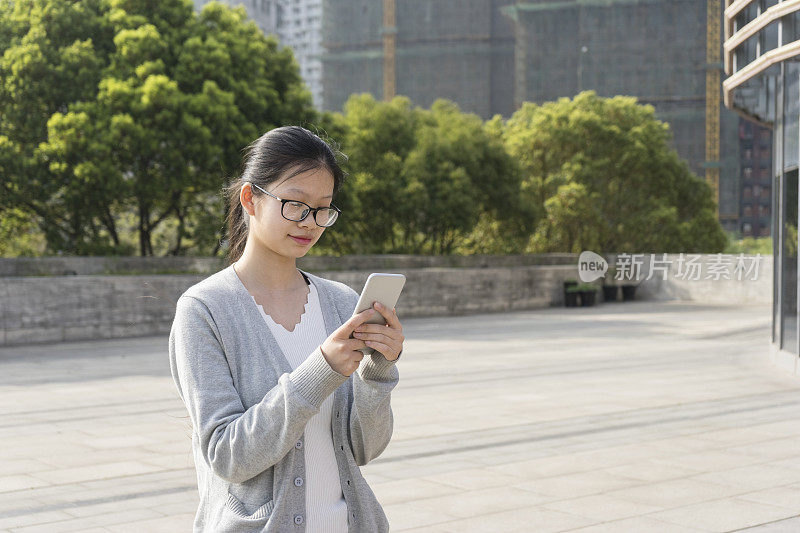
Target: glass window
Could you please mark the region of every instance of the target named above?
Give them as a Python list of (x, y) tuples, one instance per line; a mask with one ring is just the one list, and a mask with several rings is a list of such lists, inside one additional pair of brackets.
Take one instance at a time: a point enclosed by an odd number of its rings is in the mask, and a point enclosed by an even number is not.
[(782, 303), (782, 337), (781, 348), (786, 351), (797, 354), (798, 352), (797, 339), (797, 246), (798, 236), (797, 232), (798, 212), (798, 172), (796, 168), (784, 174), (784, 196), (782, 254), (782, 285), (781, 289)]
[(800, 154), (800, 127), (800, 63), (786, 61), (785, 64), (785, 77), (784, 132), (784, 168), (786, 170), (797, 167)]
[(744, 13), (742, 12), (741, 12), (735, 16), (733, 21), (734, 25), (734, 30), (735, 32), (741, 30), (744, 25), (746, 24), (745, 19)]
[[(773, 263), (772, 267), (773, 283), (772, 329), (771, 330), (771, 343), (779, 345), (780, 324), (779, 319), (780, 315), (779, 306), (780, 292), (779, 288), (780, 264), (781, 251), (778, 245), (777, 238), (777, 230), (771, 234), (773, 247)], [(774, 177), (773, 198), (773, 203), (777, 208), (773, 211), (772, 222), (772, 227), (777, 227), (778, 222), (777, 218), (780, 213), (779, 205), (778, 186), (781, 179), (777, 176)], [(776, 117), (775, 134), (779, 133), (780, 129), (780, 117)], [(780, 138), (776, 135), (775, 139)]]
[(734, 60), (733, 67), (734, 71), (739, 71), (748, 65), (748, 64), (756, 59), (757, 47), (758, 40), (760, 37), (758, 33), (738, 45), (734, 50)]
[[(745, 49), (745, 64), (749, 64), (757, 58), (757, 53), (759, 36), (760, 35), (756, 34), (745, 41), (742, 45)], [(739, 65), (740, 68), (744, 65)]]
[(795, 12), (790, 15), (791, 16), (794, 30), (793, 37), (792, 41), (800, 39), (800, 12)]
[(768, 51), (778, 47), (778, 20), (768, 25), (765, 29), (761, 31), (761, 53), (762, 55)]
[(737, 31), (756, 18), (759, 9), (758, 2), (753, 2), (746, 7), (741, 10), (734, 20), (736, 27)]
[[(796, 40), (800, 39), (800, 12), (795, 11), (795, 12), (785, 18), (792, 18), (792, 41), (796, 41)], [(785, 38), (784, 41), (789, 42)]]
[(800, 39), (800, 17), (800, 13), (795, 12), (784, 16), (780, 19), (783, 25), (782, 36), (782, 45), (784, 45)]

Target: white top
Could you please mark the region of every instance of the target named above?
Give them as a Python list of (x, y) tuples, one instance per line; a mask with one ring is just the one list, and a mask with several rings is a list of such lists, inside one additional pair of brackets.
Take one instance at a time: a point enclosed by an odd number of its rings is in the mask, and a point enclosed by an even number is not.
[[(323, 402), (319, 412), (309, 420), (304, 430), (306, 479), (304, 480), (306, 505), (306, 532), (311, 532), (348, 533), (348, 514), (346, 502), (343, 495), (334, 449), (332, 434), (332, 414), (333, 395), (331, 394)], [(325, 341), (327, 337), (320, 303), (315, 285), (310, 281), (308, 298), (299, 324), (290, 332), (274, 321), (270, 315), (266, 313), (261, 305), (256, 304), (280, 347), (294, 370), (318, 347)]]

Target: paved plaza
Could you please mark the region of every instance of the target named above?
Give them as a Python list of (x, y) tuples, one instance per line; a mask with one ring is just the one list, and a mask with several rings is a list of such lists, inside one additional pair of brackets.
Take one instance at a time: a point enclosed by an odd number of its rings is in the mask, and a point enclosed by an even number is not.
[[(555, 308), (500, 314), (403, 319), (406, 344), (399, 366), (400, 382), (392, 396), (395, 424), (392, 442), (380, 457), (361, 469), (388, 515), (392, 531), (466, 532), (657, 532), (744, 531), (751, 533), (800, 531), (800, 381), (769, 363), (770, 306), (710, 306), (686, 302), (629, 302), (582, 308)], [(166, 336), (0, 348), (0, 532), (189, 532), (198, 498), (190, 448), (189, 421), (169, 374)]]

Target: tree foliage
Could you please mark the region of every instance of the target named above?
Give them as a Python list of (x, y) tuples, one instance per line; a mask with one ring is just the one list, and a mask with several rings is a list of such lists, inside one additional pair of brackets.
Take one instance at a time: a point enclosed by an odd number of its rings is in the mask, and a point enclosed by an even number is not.
[[(220, 242), (222, 205), (218, 193), (223, 178), (236, 172), (244, 145), (276, 125), (310, 122), (316, 117), (309, 92), (300, 78), (297, 64), (289, 48), (279, 48), (275, 37), (265, 37), (240, 7), (235, 10), (213, 1), (196, 14), (191, 0), (79, 0), (72, 3), (50, 0), (23, 0), (0, 3), (0, 74), (0, 167), (5, 205), (24, 209), (37, 218), (52, 250), (78, 254), (113, 253), (122, 247), (117, 225), (121, 213), (132, 210), (137, 214), (140, 255), (153, 255), (152, 234), (163, 222), (175, 219), (177, 236), (170, 253), (184, 253), (189, 244)], [(210, 210), (218, 215), (210, 228), (204, 213)]]
[(34, 236), (37, 225), (49, 253), (153, 255), (159, 253), (210, 255), (220, 253), (225, 207), (220, 193), (224, 180), (239, 171), (243, 147), (276, 125), (301, 124), (338, 143), (348, 158), (344, 165), (350, 176), (334, 202), (343, 212), (335, 227), (327, 230), (311, 254), (378, 253), (450, 254), (552, 252), (719, 252), (727, 240), (715, 216), (710, 188), (671, 150), (669, 127), (655, 118), (653, 108), (628, 97), (601, 98), (591, 92), (540, 105), (525, 103), (507, 120), (497, 116), (486, 122), (443, 99), (426, 109), (414, 107), (406, 96), (382, 103), (366, 93), (351, 96), (341, 113), (316, 113), (292, 53), (247, 20), (244, 8), (231, 9), (214, 1), (195, 13), (191, 0), (20, 0), (0, 2), (0, 232), (5, 236), (21, 235), (17, 243), (3, 246), (2, 254), (35, 254), (44, 244)]
[(709, 185), (690, 171), (687, 165), (669, 145), (670, 135), (668, 125), (656, 119), (652, 105), (638, 105), (634, 97), (601, 98), (590, 90), (570, 99), (565, 98), (539, 105), (525, 102), (506, 123), (504, 137), (508, 151), (521, 164), (526, 198), (536, 211), (537, 225), (527, 250), (531, 252), (578, 252), (588, 249), (598, 252), (719, 252), (728, 240), (715, 216), (714, 202)]
[(516, 165), (506, 152), (500, 136), (486, 128), (478, 116), (461, 112), (454, 103), (438, 99), (429, 109), (413, 108), (408, 98), (399, 96), (388, 102), (378, 102), (369, 94), (354, 95), (346, 102), (343, 113), (337, 116), (343, 136), (342, 147), (349, 159), (347, 168), (352, 177), (346, 184), (340, 201), (346, 211), (342, 225), (338, 221), (335, 233), (354, 236), (347, 244), (350, 251), (361, 253), (453, 253), (460, 241), (469, 235), (484, 214), (505, 220), (513, 219), (522, 209), (518, 201), (519, 175)]

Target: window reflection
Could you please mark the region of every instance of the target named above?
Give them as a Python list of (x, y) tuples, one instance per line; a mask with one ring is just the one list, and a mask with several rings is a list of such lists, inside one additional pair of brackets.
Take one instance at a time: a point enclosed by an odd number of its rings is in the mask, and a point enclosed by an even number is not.
[(789, 169), (797, 166), (800, 153), (798, 130), (800, 123), (800, 64), (793, 61), (787, 61), (785, 64), (785, 106), (784, 110), (785, 114), (784, 129), (784, 168)]
[(798, 234), (797, 230), (798, 208), (798, 171), (796, 168), (784, 174), (784, 192), (783, 199), (784, 209), (782, 249), (782, 278), (783, 284), (781, 293), (782, 301), (782, 349), (797, 354), (798, 350), (797, 323), (797, 247)]

